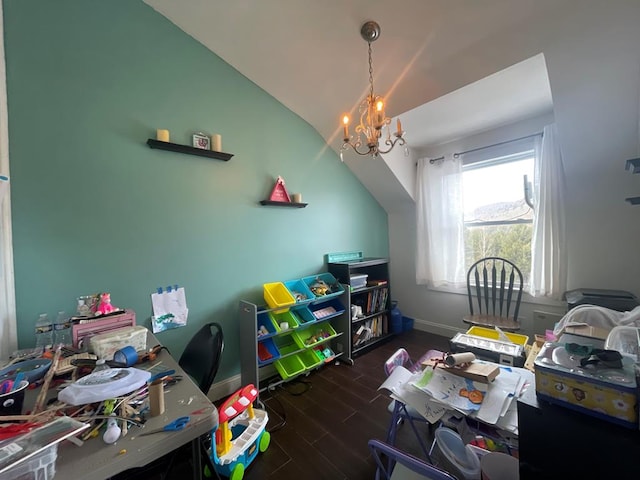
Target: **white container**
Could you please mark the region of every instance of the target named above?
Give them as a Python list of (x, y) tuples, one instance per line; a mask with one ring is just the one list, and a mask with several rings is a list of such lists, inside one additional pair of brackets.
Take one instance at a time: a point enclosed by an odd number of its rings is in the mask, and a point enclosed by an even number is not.
[(136, 326), (126, 327), (114, 330), (91, 337), (90, 341), (91, 349), (100, 359), (112, 360), (115, 352), (127, 346), (131, 346), (137, 351), (144, 351), (147, 347), (147, 337), (148, 329), (137, 324)]
[(57, 452), (58, 444), (56, 443), (6, 471), (0, 475), (3, 480), (52, 480), (55, 475), (55, 465), (57, 457)]
[(444, 427), (439, 427), (435, 433), (435, 444), (432, 454), (432, 458), (435, 465), (447, 471), (461, 480), (479, 480), (481, 476), (480, 460), (470, 445), (465, 445), (461, 438), (454, 430)]
[(358, 274), (354, 275), (350, 275), (350, 285), (352, 290), (358, 289), (366, 287), (368, 275), (366, 274)]

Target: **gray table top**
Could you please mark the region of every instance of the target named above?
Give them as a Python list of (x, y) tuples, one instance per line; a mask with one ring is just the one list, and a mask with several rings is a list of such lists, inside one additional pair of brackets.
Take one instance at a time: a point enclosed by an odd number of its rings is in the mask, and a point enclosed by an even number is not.
[[(59, 445), (56, 466), (56, 478), (92, 480), (102, 480), (131, 468), (143, 466), (217, 427), (218, 423), (218, 414), (215, 407), (166, 350), (162, 350), (155, 361), (148, 365), (144, 364), (135, 366), (143, 369), (159, 363), (168, 370), (174, 369), (177, 375), (183, 375), (183, 380), (165, 390), (165, 411), (162, 415), (149, 418), (143, 428), (130, 425), (128, 433), (114, 444), (108, 445), (103, 442), (101, 436), (88, 440), (80, 447), (66, 441)], [(190, 416), (190, 422), (183, 430), (172, 432), (163, 432), (145, 436), (140, 436), (143, 432), (161, 427), (180, 416)], [(156, 345), (160, 343), (150, 331), (146, 342), (148, 347)]]

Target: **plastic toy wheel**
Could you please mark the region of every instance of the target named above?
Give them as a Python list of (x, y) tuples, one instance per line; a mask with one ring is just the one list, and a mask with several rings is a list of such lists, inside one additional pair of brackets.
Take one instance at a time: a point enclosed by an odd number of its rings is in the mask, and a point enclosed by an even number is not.
[(245, 468), (243, 464), (239, 463), (233, 468), (233, 469), (229, 478), (229, 480), (242, 480), (244, 473)]
[(261, 437), (260, 439), (259, 446), (259, 450), (261, 453), (266, 451), (270, 443), (270, 433), (266, 431), (265, 431)]

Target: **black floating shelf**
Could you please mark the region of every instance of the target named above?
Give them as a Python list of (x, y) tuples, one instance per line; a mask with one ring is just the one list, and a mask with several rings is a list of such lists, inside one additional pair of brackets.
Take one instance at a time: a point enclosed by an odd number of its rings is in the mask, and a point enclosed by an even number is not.
[(232, 154), (210, 150), (201, 149), (189, 146), (156, 140), (151, 138), (147, 140), (147, 145), (152, 148), (170, 151), (187, 154), (211, 158), (213, 158), (224, 161), (230, 160), (233, 156)]
[(640, 203), (640, 197), (631, 197), (624, 199), (632, 205), (639, 205)]
[(261, 200), (260, 203), (261, 205), (274, 206), (286, 207), (295, 208), (304, 208), (309, 204), (305, 203), (285, 202), (277, 201), (265, 200)]

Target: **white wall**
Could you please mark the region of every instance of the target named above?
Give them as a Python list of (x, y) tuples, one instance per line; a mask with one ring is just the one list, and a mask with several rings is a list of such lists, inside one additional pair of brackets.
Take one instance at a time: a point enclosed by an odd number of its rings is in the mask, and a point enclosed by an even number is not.
[[(506, 59), (514, 63), (539, 53), (545, 54), (554, 104), (554, 117), (557, 125), (567, 180), (567, 206), (569, 257), (568, 288), (590, 287), (628, 290), (640, 296), (640, 250), (637, 246), (640, 235), (640, 207), (633, 207), (624, 201), (624, 197), (640, 195), (640, 175), (634, 176), (624, 170), (625, 159), (638, 156), (639, 135), (640, 47), (640, 1), (620, 1), (611, 2), (584, 2), (583, 8), (573, 11), (565, 10), (563, 14), (515, 32), (499, 32), (490, 41), (477, 45), (477, 59), (502, 67)], [(392, 291), (404, 315), (415, 318), (417, 327), (447, 335), (464, 328), (460, 317), (468, 311), (467, 296), (433, 291), (415, 284), (415, 212), (409, 207), (400, 212), (389, 212)], [(540, 131), (539, 118), (512, 127), (497, 130), (432, 149), (427, 153), (437, 156), (439, 150), (460, 151), (517, 137), (526, 130)], [(529, 334), (538, 329), (533, 325), (532, 312), (538, 310), (561, 313), (565, 309), (563, 304), (540, 305), (525, 303), (522, 308), (524, 331)]]

